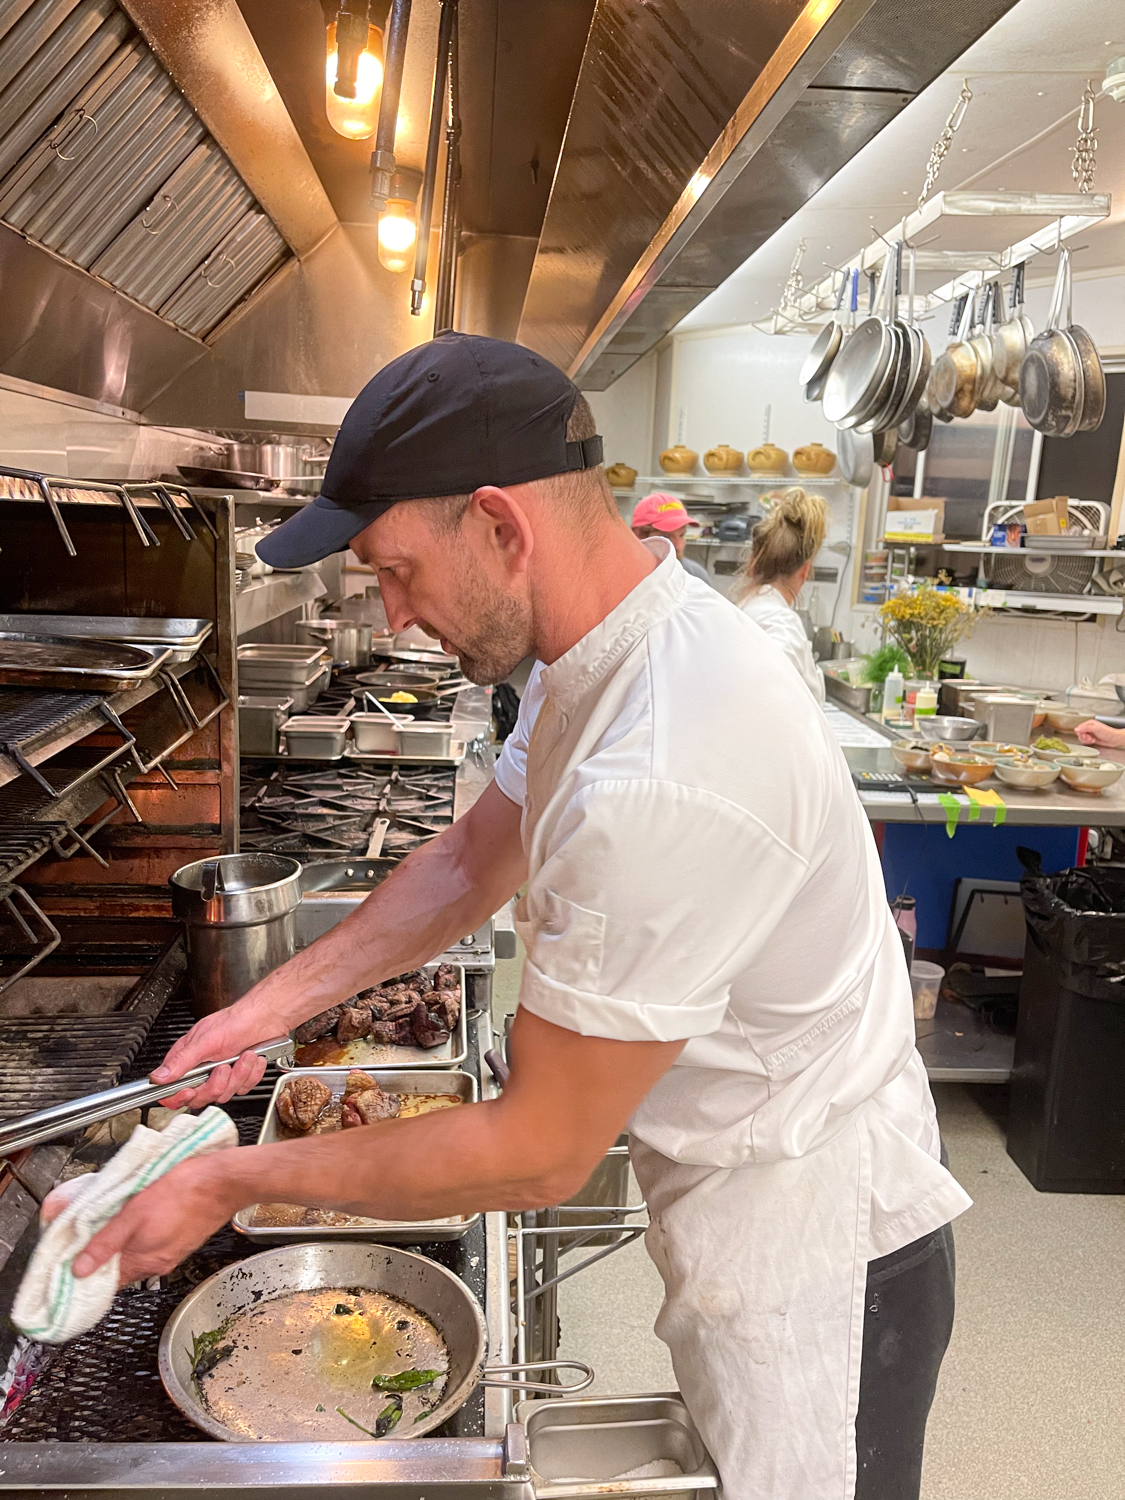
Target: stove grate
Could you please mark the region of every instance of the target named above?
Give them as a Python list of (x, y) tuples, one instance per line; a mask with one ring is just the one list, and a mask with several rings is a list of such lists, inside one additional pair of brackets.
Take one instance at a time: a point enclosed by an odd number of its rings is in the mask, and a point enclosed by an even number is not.
[(43, 733), (61, 731), (71, 722), (107, 700), (104, 694), (41, 691), (22, 688), (1, 688), (0, 693), (0, 744), (21, 745)]
[(8, 1120), (112, 1086), (139, 1051), (151, 1024), (151, 1016), (130, 1012), (103, 1015), (0, 1018), (0, 1119)]

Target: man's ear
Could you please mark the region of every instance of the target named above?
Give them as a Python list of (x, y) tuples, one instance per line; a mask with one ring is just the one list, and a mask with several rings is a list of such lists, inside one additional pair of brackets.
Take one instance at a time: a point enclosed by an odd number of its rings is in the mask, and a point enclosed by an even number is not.
[(479, 540), (494, 553), (504, 568), (511, 572), (526, 573), (534, 547), (534, 534), (528, 513), (511, 491), (493, 486), (484, 486), (474, 492), (463, 524), (477, 532)]

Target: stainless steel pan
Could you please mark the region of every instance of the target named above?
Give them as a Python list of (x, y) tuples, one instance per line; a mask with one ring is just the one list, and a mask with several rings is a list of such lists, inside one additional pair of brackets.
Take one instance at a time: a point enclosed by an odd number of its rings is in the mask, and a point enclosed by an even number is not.
[(1020, 370), (1020, 389), (1021, 405), (1030, 425), (1047, 436), (1070, 437), (1079, 430), (1083, 422), (1084, 384), (1083, 362), (1075, 342), (1062, 327), (1064, 311), (1070, 303), (1070, 271), (1069, 250), (1062, 248), (1046, 327), (1032, 340)]
[(0, 684), (17, 686), (100, 691), (113, 694), (140, 685), (170, 663), (172, 648), (33, 634), (25, 631), (0, 631)]
[[(249, 1343), (266, 1344), (270, 1329), (284, 1323), (291, 1294), (324, 1290), (383, 1292), (421, 1314), (439, 1332), (448, 1352), (448, 1373), (439, 1401), (406, 1430), (393, 1430), (396, 1438), (423, 1436), (443, 1424), (467, 1399), (477, 1384), (533, 1387), (537, 1382), (490, 1378), (551, 1368), (579, 1370), (583, 1379), (562, 1389), (577, 1392), (593, 1382), (591, 1367), (575, 1361), (550, 1361), (520, 1366), (486, 1365), (487, 1331), (482, 1309), (470, 1289), (446, 1268), (424, 1256), (387, 1246), (336, 1242), (269, 1250), (229, 1265), (192, 1290), (166, 1324), (159, 1346), (159, 1374), (169, 1398), (192, 1422), (213, 1438), (228, 1441), (261, 1440), (282, 1406), (293, 1411), (284, 1436), (289, 1441), (343, 1441), (357, 1438), (356, 1422), (372, 1433), (388, 1398), (372, 1389), (370, 1362), (358, 1347), (355, 1359), (341, 1359), (332, 1337), (310, 1339), (284, 1364), (256, 1359)], [(223, 1392), (225, 1414), (237, 1427), (217, 1418), (206, 1402), (208, 1374), (197, 1380), (193, 1372), (200, 1338), (227, 1326), (238, 1343), (239, 1388)], [(240, 1334), (240, 1316), (253, 1310), (255, 1335)], [(224, 1366), (218, 1363), (213, 1371), (220, 1380)], [(352, 1423), (339, 1414), (338, 1407), (349, 1413)]]
[(1014, 396), (1018, 405), (1019, 373), (1029, 344), (1034, 335), (1034, 328), (1023, 309), (1025, 264), (1021, 262), (1013, 271), (1010, 295), (1008, 319), (993, 330), (991, 340), (994, 373), (1005, 388), (1002, 398), (1010, 403)]
[(818, 399), (817, 395), (809, 393), (811, 386), (819, 386), (821, 391), (828, 372), (841, 346), (844, 335), (844, 325), (839, 313), (849, 278), (843, 272), (837, 295), (833, 316), (817, 336), (808, 355), (803, 363), (799, 376), (800, 383), (805, 389), (806, 400), (811, 401)]
[(972, 311), (972, 296), (965, 294), (954, 311), (957, 322), (956, 338), (934, 363), (931, 379), (931, 388), (934, 399), (941, 412), (950, 416), (969, 417), (975, 409), (980, 368), (976, 350), (969, 339)]

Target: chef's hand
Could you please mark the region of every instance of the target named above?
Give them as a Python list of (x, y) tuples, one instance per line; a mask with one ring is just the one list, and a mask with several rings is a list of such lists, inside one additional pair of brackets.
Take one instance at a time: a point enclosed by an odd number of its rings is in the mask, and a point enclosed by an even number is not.
[(285, 1033), (290, 1027), (258, 993), (260, 985), (228, 1008), (204, 1017), (171, 1047), (163, 1062), (149, 1077), (157, 1084), (175, 1080), (202, 1063), (237, 1056), (237, 1063), (215, 1068), (206, 1081), (197, 1087), (184, 1089), (162, 1101), (165, 1107), (174, 1109), (184, 1106), (199, 1108), (207, 1104), (227, 1102), (237, 1094), (247, 1093), (262, 1079), (267, 1065), (265, 1059), (247, 1049)]
[(1074, 731), (1079, 740), (1084, 744), (1112, 748), (1125, 748), (1125, 730), (1115, 728), (1092, 719), (1078, 725)]
[[(176, 1167), (126, 1203), (122, 1210), (96, 1235), (72, 1263), (77, 1278), (88, 1276), (120, 1252), (119, 1285), (157, 1275), (166, 1275), (228, 1220), (233, 1210), (221, 1185), (223, 1175), (217, 1159), (228, 1155), (229, 1151), (220, 1151)], [(47, 1223), (51, 1194), (44, 1201), (42, 1213)], [(65, 1205), (51, 1206), (51, 1218)]]

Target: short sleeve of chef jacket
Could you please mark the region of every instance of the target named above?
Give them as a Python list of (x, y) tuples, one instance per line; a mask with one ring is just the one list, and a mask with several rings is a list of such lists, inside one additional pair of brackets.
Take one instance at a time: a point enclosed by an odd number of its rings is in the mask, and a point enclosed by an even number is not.
[(530, 673), (520, 704), (516, 725), (504, 744), (494, 769), (494, 779), (501, 792), (521, 808), (525, 800), (527, 752), (531, 734), (544, 695), (540, 683), (541, 663), (537, 662)]
[(582, 1034), (624, 1040), (676, 1041), (712, 1034), (725, 1022), (731, 983), (752, 965), (775, 932), (808, 874), (807, 862), (752, 812), (716, 793), (676, 782), (612, 775), (580, 785), (548, 826), (535, 829), (528, 891), (517, 909), (527, 952), (519, 1003), (541, 1018)]

